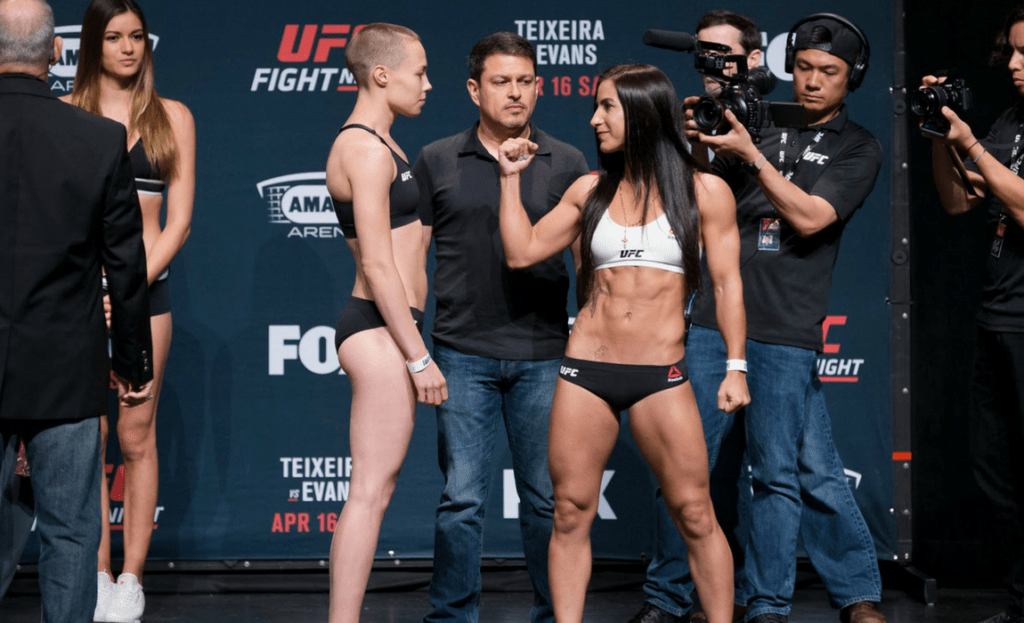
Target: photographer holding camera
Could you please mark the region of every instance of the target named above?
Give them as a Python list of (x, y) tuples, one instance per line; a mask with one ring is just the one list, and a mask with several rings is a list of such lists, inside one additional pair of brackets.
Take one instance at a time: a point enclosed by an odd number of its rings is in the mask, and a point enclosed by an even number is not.
[[(976, 342), (976, 357), (973, 370), (970, 448), (975, 478), (995, 509), (994, 518), (1005, 536), (1013, 565), (1008, 581), (1010, 597), (1006, 610), (986, 620), (982, 623), (1024, 623), (1024, 552), (1019, 531), (1024, 518), (1024, 476), (1020, 462), (1024, 447), (1024, 231), (1024, 182), (1019, 175), (1024, 155), (1024, 104), (1023, 99), (1000, 115), (985, 139), (978, 141), (971, 129), (949, 105), (941, 107), (940, 127), (949, 126), (944, 136), (939, 136), (932, 119), (925, 119), (921, 129), (933, 138), (933, 173), (943, 208), (950, 214), (960, 214), (975, 208), (988, 199), (989, 241)], [(1015, 90), (1024, 97), (1024, 3), (1010, 10), (990, 58), (992, 65), (1004, 65), (1009, 69)], [(924, 78), (921, 92), (953, 105), (968, 98), (956, 97), (955, 86), (931, 75)], [(962, 151), (969, 170), (963, 170), (963, 160), (952, 148)]]
[[(831, 425), (816, 367), (834, 265), (844, 227), (872, 190), (882, 162), (881, 144), (865, 129), (848, 119), (844, 98), (862, 83), (868, 65), (869, 43), (861, 31), (847, 20), (832, 14), (814, 14), (795, 23), (787, 39), (786, 70), (792, 72), (795, 101), (805, 107), (806, 126), (798, 129), (768, 124), (758, 146), (731, 110), (724, 112), (731, 128), (712, 137), (700, 131), (692, 116), (698, 97), (687, 98), (687, 136), (716, 152), (711, 168), (728, 182), (737, 199), (737, 217), (741, 238), (741, 270), (748, 321), (747, 359), (751, 402), (743, 414), (753, 490), (748, 517), (740, 521), (750, 526), (745, 554), (749, 623), (786, 623), (790, 609), (795, 579), (798, 534), (844, 623), (885, 623), (879, 607), (881, 584), (873, 541), (845, 477), (841, 460), (831, 438)], [(724, 345), (716, 327), (713, 297), (704, 295), (696, 300), (687, 352), (692, 362), (697, 352), (714, 353), (701, 358), (710, 369), (726, 368)]]

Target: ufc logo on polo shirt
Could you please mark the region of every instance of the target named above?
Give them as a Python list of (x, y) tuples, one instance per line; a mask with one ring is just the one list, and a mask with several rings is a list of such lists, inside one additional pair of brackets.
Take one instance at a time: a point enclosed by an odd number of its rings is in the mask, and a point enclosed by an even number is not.
[(829, 157), (825, 155), (812, 152), (808, 152), (803, 156), (803, 160), (813, 162), (818, 164), (822, 166)]

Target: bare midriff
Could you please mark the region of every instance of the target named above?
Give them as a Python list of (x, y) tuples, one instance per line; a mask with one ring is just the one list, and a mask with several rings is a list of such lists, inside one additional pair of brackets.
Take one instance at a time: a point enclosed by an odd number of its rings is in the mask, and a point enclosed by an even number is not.
[[(423, 248), (423, 227), (420, 221), (416, 220), (391, 231), (392, 249), (395, 265), (403, 284), (409, 306), (421, 310), (425, 308), (428, 289), (426, 273), (426, 254)], [(346, 241), (353, 254), (357, 271), (355, 284), (351, 296), (365, 299), (374, 300), (361, 267), (361, 255), (358, 239), (347, 239)]]
[(686, 293), (685, 275), (653, 268), (629, 266), (596, 270), (594, 277), (594, 286), (588, 302), (579, 312), (567, 345), (566, 356), (578, 359), (636, 365), (666, 365), (679, 361), (684, 355), (684, 313)]

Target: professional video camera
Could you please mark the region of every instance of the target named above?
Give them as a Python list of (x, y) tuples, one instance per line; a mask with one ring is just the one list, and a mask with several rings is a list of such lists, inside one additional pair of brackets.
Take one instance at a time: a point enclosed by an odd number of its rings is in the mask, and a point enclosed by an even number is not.
[(910, 106), (912, 111), (923, 118), (923, 122), (920, 128), (922, 133), (928, 136), (944, 137), (950, 131), (950, 125), (941, 112), (942, 106), (947, 106), (961, 117), (973, 107), (973, 97), (972, 92), (966, 80), (961, 77), (954, 77), (934, 86), (923, 88), (912, 93), (910, 99)]
[[(772, 104), (763, 100), (763, 96), (771, 92), (776, 85), (776, 77), (766, 68), (758, 67), (748, 71), (745, 55), (729, 55), (730, 49), (726, 46), (707, 42), (697, 43), (695, 59), (695, 67), (699, 73), (711, 77), (722, 85), (717, 95), (703, 95), (693, 109), (693, 120), (700, 131), (706, 133), (727, 132), (730, 127), (725, 115), (726, 110), (732, 111), (737, 118), (747, 129), (755, 143), (760, 142), (760, 130), (768, 124)], [(728, 77), (725, 73), (729, 64), (735, 64), (734, 72)]]
[(722, 88), (717, 94), (702, 96), (693, 110), (693, 119), (699, 130), (705, 133), (724, 133), (731, 129), (725, 117), (725, 110), (731, 110), (748, 131), (755, 143), (760, 142), (762, 129), (772, 122), (777, 126), (798, 128), (807, 126), (803, 104), (788, 102), (766, 102), (762, 98), (772, 91), (776, 84), (776, 77), (766, 68), (748, 69), (745, 54), (732, 54), (728, 46), (707, 42), (700, 42), (687, 33), (655, 30), (648, 30), (643, 37), (643, 42), (649, 46), (679, 51), (695, 51), (694, 65), (697, 71), (721, 84)]

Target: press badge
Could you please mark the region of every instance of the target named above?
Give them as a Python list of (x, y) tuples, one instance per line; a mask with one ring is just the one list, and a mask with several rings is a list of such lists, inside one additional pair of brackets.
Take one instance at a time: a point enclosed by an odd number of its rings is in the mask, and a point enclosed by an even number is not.
[(781, 233), (780, 218), (762, 218), (759, 232), (758, 243), (758, 250), (769, 251), (778, 251), (780, 247)]
[(995, 236), (991, 246), (990, 253), (993, 257), (998, 258), (1000, 257), (1007, 226), (1006, 223), (1007, 217), (1005, 212), (1001, 212), (999, 218), (995, 232)]

